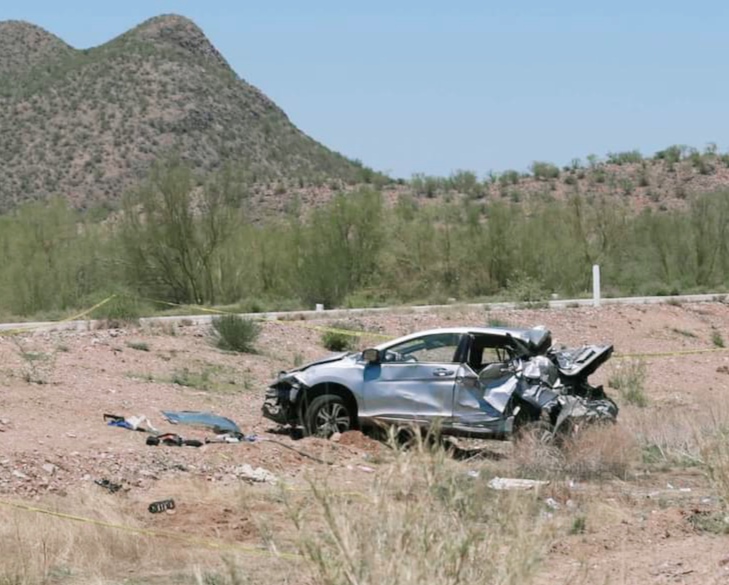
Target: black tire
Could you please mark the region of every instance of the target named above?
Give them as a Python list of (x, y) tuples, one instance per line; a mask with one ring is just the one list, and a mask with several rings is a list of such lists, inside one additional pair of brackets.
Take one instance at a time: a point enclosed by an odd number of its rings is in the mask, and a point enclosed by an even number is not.
[(340, 396), (328, 394), (315, 398), (308, 407), (304, 415), (304, 421), (306, 430), (309, 435), (328, 438), (336, 432), (342, 433), (354, 428), (355, 423), (351, 409)]

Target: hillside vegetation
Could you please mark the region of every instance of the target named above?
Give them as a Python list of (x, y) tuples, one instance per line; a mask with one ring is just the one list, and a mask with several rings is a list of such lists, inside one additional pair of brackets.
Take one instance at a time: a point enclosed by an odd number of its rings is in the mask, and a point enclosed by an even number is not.
[(256, 180), (295, 178), (297, 185), (334, 178), (349, 181), (359, 180), (363, 167), (320, 145), (296, 128), (281, 109), (256, 88), (240, 79), (196, 25), (181, 16), (157, 16), (102, 46), (77, 51), (44, 30), (24, 22), (0, 22), (0, 157), (4, 166), (0, 178), (0, 211), (24, 202), (62, 196), (78, 207), (119, 201), (123, 192), (144, 178), (154, 160), (173, 150), (196, 171), (211, 171), (233, 162)]
[(567, 297), (588, 292), (592, 263), (601, 264), (607, 294), (660, 294), (724, 290), (729, 282), (729, 195), (724, 191), (688, 197), (683, 208), (671, 210), (648, 209), (637, 215), (629, 204), (604, 196), (573, 194), (564, 200), (543, 196), (518, 203), (508, 200), (483, 202), (462, 198), (438, 202), (402, 195), (389, 205), (381, 192), (369, 187), (338, 196), (306, 214), (294, 206), (283, 216), (253, 222), (238, 204), (246, 183), (230, 170), (200, 177), (178, 161), (156, 166), (147, 182), (127, 196), (115, 221), (95, 222), (58, 199), (47, 205), (32, 203), (0, 219), (0, 306), (8, 313), (23, 315), (88, 306), (114, 290), (175, 303), (238, 304), (246, 311), (271, 307), (309, 307), (318, 302), (334, 306), (502, 297), (535, 304), (555, 293)]

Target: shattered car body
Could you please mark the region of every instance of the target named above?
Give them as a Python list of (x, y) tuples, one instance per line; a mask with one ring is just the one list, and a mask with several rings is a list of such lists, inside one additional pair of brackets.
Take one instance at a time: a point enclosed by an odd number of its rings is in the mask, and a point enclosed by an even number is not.
[(551, 433), (596, 421), (615, 421), (618, 411), (617, 405), (605, 395), (603, 388), (590, 385), (587, 379), (612, 355), (613, 345), (590, 345), (572, 349), (554, 349), (550, 332), (544, 328), (459, 327), (424, 331), (387, 342), (362, 352), (337, 354), (280, 374), (267, 391), (263, 411), (264, 416), (282, 425), (303, 426), (308, 433), (325, 436), (355, 428), (384, 425), (431, 427), (436, 423), (443, 434), (506, 439), (517, 429), (534, 422), (549, 426)]

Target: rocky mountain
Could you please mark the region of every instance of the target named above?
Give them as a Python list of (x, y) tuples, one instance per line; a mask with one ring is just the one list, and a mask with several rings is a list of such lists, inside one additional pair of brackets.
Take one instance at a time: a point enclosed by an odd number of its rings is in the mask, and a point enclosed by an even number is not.
[(294, 126), (283, 111), (259, 90), (239, 77), (197, 26), (183, 16), (167, 15), (154, 18), (99, 47), (78, 51), (39, 27), (19, 21), (0, 22), (0, 211), (26, 201), (62, 195), (79, 207), (115, 200), (144, 177), (153, 161), (172, 152), (199, 170), (211, 171), (229, 162), (245, 168), (255, 177), (304, 181), (358, 181), (364, 168), (321, 145)]

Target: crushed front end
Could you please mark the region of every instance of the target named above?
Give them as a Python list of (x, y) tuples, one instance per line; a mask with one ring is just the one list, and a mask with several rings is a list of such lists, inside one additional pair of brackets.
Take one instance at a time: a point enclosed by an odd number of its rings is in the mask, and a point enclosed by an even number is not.
[(279, 424), (283, 425), (296, 424), (299, 419), (299, 415), (297, 403), (297, 398), (302, 389), (303, 384), (296, 376), (288, 374), (282, 373), (276, 381), (270, 385), (266, 392), (262, 412), (265, 417)]

